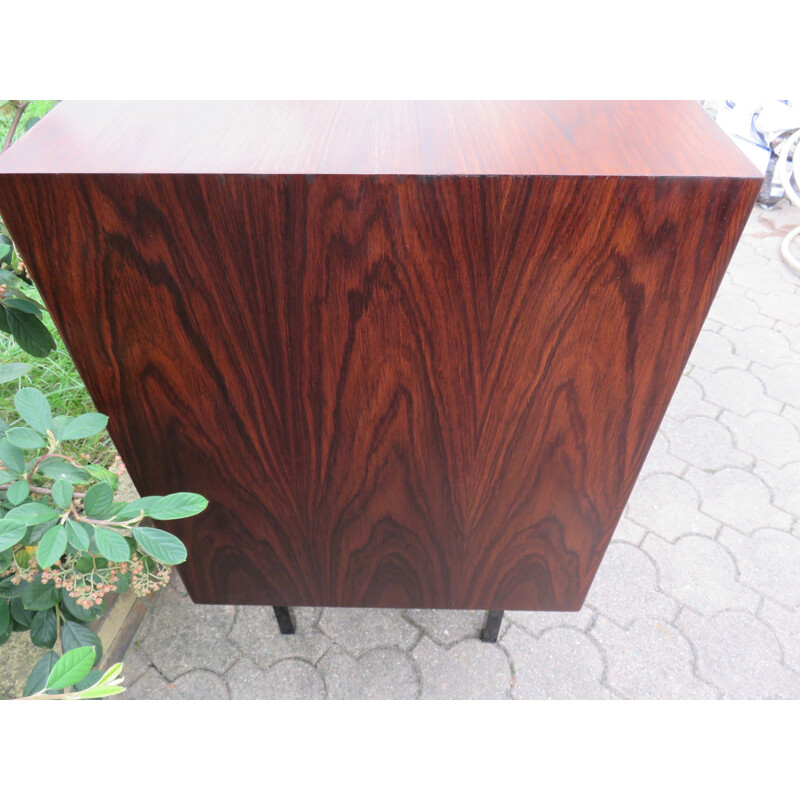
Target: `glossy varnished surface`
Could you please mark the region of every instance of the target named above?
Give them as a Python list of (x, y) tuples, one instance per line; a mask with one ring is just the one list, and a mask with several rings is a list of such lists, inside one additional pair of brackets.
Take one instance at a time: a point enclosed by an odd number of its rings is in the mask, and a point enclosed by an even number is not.
[(24, 173), (145, 173), (456, 175), (584, 175), (760, 177), (752, 165), (696, 103), (663, 101), (623, 102), (477, 102), (293, 102), (135, 103), (129, 102), (70, 102), (62, 103), (2, 158), (0, 171)]
[(136, 175), (0, 175), (0, 207), (30, 266), (99, 409), (111, 416), (110, 430), (141, 493), (198, 490), (213, 501), (202, 518), (171, 524), (190, 549), (183, 574), (192, 597), (200, 602), (466, 608), (575, 609), (580, 606), (648, 450), (759, 188), (757, 180), (629, 177), (443, 177)]

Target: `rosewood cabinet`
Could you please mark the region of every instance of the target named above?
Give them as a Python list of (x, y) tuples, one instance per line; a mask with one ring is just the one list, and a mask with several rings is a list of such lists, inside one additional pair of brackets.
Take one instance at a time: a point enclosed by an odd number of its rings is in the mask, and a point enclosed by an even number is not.
[(0, 210), (39, 288), (140, 492), (198, 491), (210, 499), (208, 511), (194, 519), (163, 524), (184, 540), (190, 553), (181, 573), (192, 599), (199, 603), (558, 610), (580, 609), (758, 193), (761, 177), (697, 104), (680, 102), (327, 102), (206, 105), (64, 102), (0, 159)]

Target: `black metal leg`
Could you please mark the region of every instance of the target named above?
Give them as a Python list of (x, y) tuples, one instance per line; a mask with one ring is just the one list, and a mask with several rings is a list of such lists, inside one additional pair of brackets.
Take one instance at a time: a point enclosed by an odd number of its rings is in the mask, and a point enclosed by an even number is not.
[(295, 625), (288, 607), (277, 606), (273, 606), (273, 608), (281, 634), (295, 634)]
[(493, 643), (498, 641), (497, 640), (504, 613), (503, 610), (487, 611), (487, 613), (485, 625), (481, 633), (481, 641)]

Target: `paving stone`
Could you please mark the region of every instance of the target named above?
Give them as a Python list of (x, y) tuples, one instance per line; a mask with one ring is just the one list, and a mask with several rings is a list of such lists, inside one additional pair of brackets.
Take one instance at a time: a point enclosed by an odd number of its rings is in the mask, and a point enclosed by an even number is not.
[(715, 332), (702, 330), (688, 359), (689, 364), (698, 366), (710, 371), (714, 371), (722, 367), (730, 367), (742, 369), (746, 368), (749, 361), (734, 353), (732, 343), (726, 338)]
[(690, 376), (684, 375), (680, 379), (666, 412), (666, 417), (680, 420), (689, 416), (698, 415), (716, 417), (721, 408), (708, 402), (704, 397), (700, 383)]
[(193, 669), (205, 669), (221, 674), (233, 664), (239, 656), (238, 648), (229, 642), (226, 636), (234, 619), (234, 606), (195, 605), (188, 596), (183, 598), (177, 591), (162, 590), (156, 598), (146, 632), (140, 639), (142, 649), (152, 662), (167, 679), (173, 682), (182, 674)]
[[(407, 618), (424, 630), (425, 634), (437, 643), (447, 646), (468, 637), (479, 637), (485, 623), (486, 612), (469, 610), (442, 610), (412, 609), (405, 612)], [(502, 625), (508, 624), (505, 617)]]
[(397, 648), (383, 648), (370, 651), (356, 660), (343, 649), (334, 645), (325, 655), (318, 666), (324, 674), (329, 699), (415, 699), (421, 688), (417, 673), (408, 655)]
[(628, 503), (628, 515), (634, 522), (656, 533), (666, 539), (673, 540), (682, 534), (694, 532), (711, 536), (715, 535), (719, 527), (718, 523), (699, 512), (700, 498), (694, 487), (684, 479), (669, 475), (654, 475), (637, 482)]
[(737, 354), (749, 361), (754, 361), (769, 368), (773, 368), (785, 363), (796, 363), (797, 355), (791, 350), (789, 340), (782, 334), (775, 330), (763, 327), (754, 327), (741, 331), (736, 329), (724, 327), (721, 334), (732, 343)]
[(280, 633), (272, 607), (241, 606), (237, 608), (236, 619), (228, 637), (242, 654), (246, 655), (261, 668), (265, 669), (279, 660), (291, 657), (299, 657), (315, 664), (331, 645), (331, 640), (315, 628), (315, 622), (319, 613), (318, 609), (305, 607), (292, 607), (291, 611), (296, 622), (296, 633), (292, 635), (284, 635)]
[(683, 420), (670, 429), (670, 451), (672, 455), (699, 468), (706, 469), (718, 469), (728, 466), (750, 466), (753, 462), (753, 458), (737, 449), (730, 431), (722, 422), (701, 416), (692, 416)]
[(719, 536), (719, 542), (732, 552), (737, 562), (741, 582), (755, 589), (762, 594), (783, 605), (790, 607), (800, 605), (800, 539), (782, 531), (769, 529), (764, 529), (753, 532), (750, 536), (744, 536), (726, 527)]
[(141, 650), (136, 647), (135, 643), (126, 651), (123, 661), (123, 669), (122, 674), (124, 678), (123, 686), (130, 687), (151, 668), (151, 664), (149, 660)]
[(325, 608), (321, 616), (318, 625), (325, 634), (356, 657), (377, 647), (396, 646), (404, 649), (410, 647), (418, 637), (419, 633), (416, 627), (403, 618), (402, 611), (393, 609)]
[(785, 665), (800, 674), (800, 609), (789, 610), (767, 599), (760, 609), (759, 616), (772, 630), (777, 636), (783, 648), (784, 660)]
[(712, 474), (690, 468), (685, 477), (695, 487), (701, 498), (701, 508), (704, 513), (743, 533), (748, 533), (766, 526), (782, 529), (790, 527), (792, 520), (788, 514), (772, 506), (769, 492), (765, 484), (751, 473), (740, 469), (724, 469)]
[(558, 628), (548, 630), (537, 639), (513, 625), (502, 639), (502, 644), (508, 651), (515, 666), (515, 679), (511, 695), (516, 699), (610, 699), (614, 696), (602, 683), (604, 664), (599, 648), (585, 633), (574, 629)]
[(638, 546), (647, 534), (647, 530), (630, 519), (627, 515), (627, 509), (617, 526), (613, 535), (612, 541), (617, 542), (627, 542)]
[(465, 640), (448, 649), (437, 644), (424, 635), (412, 652), (422, 677), (422, 699), (507, 699), (511, 684), (511, 670), (507, 657), (500, 646), (475, 640)]
[(697, 655), (697, 672), (699, 676), (721, 689), (729, 699), (771, 699), (775, 698), (800, 699), (800, 676), (786, 669), (781, 662), (781, 651), (777, 638), (767, 626), (751, 614), (739, 611), (726, 611), (708, 619), (688, 609), (683, 609), (676, 623), (693, 644)]
[(782, 410), (781, 414), (782, 418), (786, 419), (794, 426), (796, 430), (800, 431), (800, 409), (788, 404), (787, 403)]
[(299, 659), (287, 659), (277, 662), (265, 670), (261, 670), (247, 657), (240, 659), (225, 676), (232, 699), (324, 699), (326, 695), (325, 685), (321, 674), (313, 665)]
[(800, 296), (785, 290), (781, 285), (778, 290), (770, 292), (766, 291), (748, 290), (747, 297), (755, 302), (762, 314), (774, 320), (780, 320), (789, 325), (800, 325)]
[(611, 543), (608, 548), (586, 599), (586, 605), (626, 628), (634, 619), (645, 617), (668, 620), (673, 618), (678, 609), (676, 601), (659, 590), (656, 568), (649, 558), (637, 548), (625, 543)]
[(679, 475), (686, 469), (687, 464), (670, 454), (667, 438), (664, 434), (663, 429), (657, 433), (640, 473), (639, 480), (652, 474), (667, 473)]
[(149, 668), (127, 691), (115, 697), (120, 699), (133, 700), (141, 699), (156, 700), (183, 700), (198, 699), (202, 700), (229, 699), (229, 692), (224, 680), (214, 673), (204, 670), (194, 670), (183, 675), (172, 683), (169, 682), (153, 668)]
[(638, 699), (716, 699), (717, 693), (713, 687), (697, 678), (693, 671), (693, 656), (690, 644), (683, 634), (670, 624), (656, 620), (637, 620), (626, 630), (601, 617), (592, 630), (592, 636), (599, 644), (605, 654), (608, 665), (607, 685), (629, 698)]
[(766, 395), (764, 384), (753, 374), (742, 370), (726, 368), (711, 373), (698, 367), (692, 370), (692, 376), (701, 383), (706, 400), (743, 416), (756, 410), (771, 411), (780, 411), (781, 402)]
[[(733, 283), (740, 289), (774, 293), (784, 291), (790, 286), (789, 277), (784, 270), (774, 261), (763, 255), (756, 254), (752, 249), (747, 252), (743, 252), (740, 257), (734, 256), (728, 271)], [(763, 307), (757, 302), (763, 313)]]
[(770, 327), (770, 318), (763, 315), (755, 302), (741, 295), (728, 292), (718, 294), (713, 303), (709, 312), (709, 318), (724, 325), (742, 330), (750, 327), (762, 325)]
[(671, 544), (656, 536), (650, 535), (644, 541), (642, 549), (654, 558), (658, 565), (660, 588), (673, 598), (707, 616), (719, 611), (729, 609), (744, 609), (754, 613), (759, 603), (758, 594), (737, 581), (736, 566), (732, 557), (719, 543), (711, 539), (694, 535), (686, 536)]
[[(744, 417), (725, 411), (720, 417), (720, 421), (732, 432), (739, 449), (744, 451), (758, 458), (780, 466), (797, 459), (800, 454), (800, 434), (792, 423), (779, 414), (767, 412), (754, 412)], [(702, 467), (696, 460), (694, 465)]]
[(779, 320), (774, 326), (775, 330), (787, 339), (793, 352), (800, 355), (800, 326), (792, 325)]
[(800, 363), (781, 365), (770, 371), (765, 380), (767, 392), (772, 397), (782, 402), (788, 403), (800, 409)]
[(522, 627), (531, 634), (538, 635), (547, 630), (555, 627), (574, 628), (586, 631), (596, 615), (595, 611), (585, 604), (579, 612), (549, 612), (527, 611), (507, 611), (505, 615), (509, 621)]
[(773, 494), (773, 501), (775, 506), (793, 516), (795, 520), (800, 519), (800, 460), (780, 468), (765, 462), (757, 462), (754, 469), (755, 474), (770, 487)]

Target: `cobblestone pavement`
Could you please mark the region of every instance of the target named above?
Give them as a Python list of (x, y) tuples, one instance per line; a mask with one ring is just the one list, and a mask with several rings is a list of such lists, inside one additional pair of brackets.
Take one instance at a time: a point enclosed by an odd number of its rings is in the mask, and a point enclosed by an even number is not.
[(783, 231), (800, 222), (796, 209), (786, 208), (753, 214), (582, 611), (572, 614), (507, 612), (497, 645), (477, 641), (484, 614), (468, 611), (296, 609), (297, 635), (281, 637), (270, 608), (194, 606), (178, 581), (160, 594), (124, 662), (129, 689), (124, 698), (800, 698), (800, 278), (785, 267), (778, 252)]

